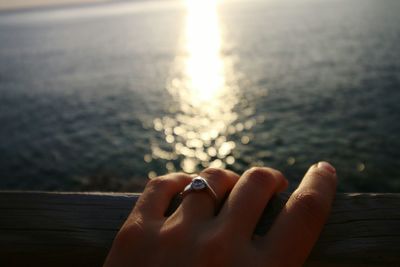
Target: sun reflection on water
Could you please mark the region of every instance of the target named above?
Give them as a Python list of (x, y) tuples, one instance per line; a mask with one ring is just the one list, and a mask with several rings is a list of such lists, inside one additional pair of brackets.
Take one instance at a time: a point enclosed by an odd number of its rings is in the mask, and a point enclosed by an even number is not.
[[(186, 0), (187, 11), (183, 53), (176, 58), (175, 66), (167, 85), (167, 89), (174, 101), (168, 111), (171, 115), (153, 120), (155, 130), (159, 131), (163, 134), (165, 141), (170, 147), (153, 142), (152, 147), (152, 157), (167, 160), (166, 167), (168, 171), (175, 171), (175, 166), (172, 162), (180, 162), (180, 168), (189, 173), (195, 172), (202, 167), (223, 167), (235, 163), (235, 158), (232, 153), (237, 144), (229, 139), (230, 135), (252, 127), (255, 122), (249, 121), (246, 125), (237, 122), (238, 116), (235, 108), (239, 102), (239, 89), (237, 83), (238, 75), (233, 73), (233, 64), (230, 58), (221, 54), (221, 37), (217, 8), (218, 3), (214, 0)], [(244, 143), (249, 143), (246, 137)]]
[(225, 84), (224, 63), (220, 55), (221, 43), (217, 13), (217, 5), (215, 1), (211, 0), (202, 1), (192, 0), (188, 0), (187, 5), (186, 47), (188, 53), (188, 57), (185, 62), (185, 66), (186, 74), (189, 79), (187, 86), (190, 91), (190, 101), (193, 106), (198, 106), (202, 105), (216, 97), (223, 91)]

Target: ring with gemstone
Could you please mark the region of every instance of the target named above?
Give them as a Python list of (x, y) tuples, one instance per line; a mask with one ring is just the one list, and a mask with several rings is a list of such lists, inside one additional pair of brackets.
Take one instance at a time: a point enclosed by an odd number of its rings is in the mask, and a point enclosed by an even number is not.
[(187, 195), (192, 192), (197, 192), (204, 191), (208, 193), (212, 198), (216, 208), (217, 206), (217, 196), (215, 192), (204, 178), (200, 176), (196, 176), (198, 177), (193, 178), (191, 183), (187, 185), (181, 193), (181, 197), (183, 198)]

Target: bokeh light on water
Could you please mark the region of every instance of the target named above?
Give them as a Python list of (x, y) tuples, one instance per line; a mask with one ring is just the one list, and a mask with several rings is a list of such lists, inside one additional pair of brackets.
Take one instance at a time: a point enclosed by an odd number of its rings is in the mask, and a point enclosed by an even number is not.
[[(199, 1), (195, 0), (186, 0), (186, 25), (182, 42), (184, 54), (176, 58), (170, 78), (167, 82), (166, 87), (173, 99), (168, 111), (170, 115), (154, 119), (154, 130), (161, 131), (166, 143), (170, 145), (163, 149), (156, 139), (152, 145), (152, 158), (167, 160), (166, 166), (167, 170), (172, 171), (176, 169), (181, 169), (186, 172), (191, 173), (205, 167), (223, 167), (234, 164), (235, 160), (233, 154), (236, 144), (230, 137), (233, 133), (251, 129), (255, 123), (255, 119), (250, 119), (245, 122), (240, 122), (236, 108), (241, 98), (237, 78), (241, 76), (234, 72), (233, 59), (221, 54), (221, 37), (216, 0)], [(249, 136), (242, 136), (242, 143), (246, 145), (250, 141)], [(180, 166), (175, 166), (171, 161), (178, 159)], [(155, 176), (155, 172), (150, 172), (149, 177)], [(251, 116), (252, 112), (246, 115)]]

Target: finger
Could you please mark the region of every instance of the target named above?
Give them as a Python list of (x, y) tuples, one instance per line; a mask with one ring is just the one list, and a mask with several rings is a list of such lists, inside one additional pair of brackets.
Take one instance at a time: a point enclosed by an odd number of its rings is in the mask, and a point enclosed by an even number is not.
[(192, 179), (190, 175), (182, 173), (172, 173), (167, 175), (154, 178), (149, 181), (146, 186), (144, 191), (139, 198), (134, 208), (132, 213), (138, 213), (145, 218), (159, 219), (163, 218), (173, 197), (183, 190), (186, 185), (190, 183)]
[(292, 266), (300, 264), (305, 261), (317, 239), (330, 212), (331, 205), (333, 201), (336, 189), (337, 178), (335, 170), (329, 163), (323, 162), (314, 165), (309, 169), (298, 188), (291, 196), (271, 228), (267, 236), (261, 239), (261, 248), (264, 255), (268, 256), (270, 260), (277, 259), (281, 266)]
[(233, 189), (225, 203), (218, 217), (218, 219), (228, 232), (235, 232), (235, 235), (240, 235), (245, 238), (250, 240), (252, 236), (258, 221), (262, 213), (268, 202), (274, 194), (285, 189), (287, 186), (287, 181), (279, 171), (269, 168), (259, 168), (253, 168), (245, 172), (239, 180)]
[(215, 203), (214, 199), (204, 190), (197, 192), (192, 191), (184, 198), (181, 205), (177, 210), (171, 220), (178, 216), (183, 216), (185, 222), (198, 222), (215, 216), (216, 209), (219, 207), (225, 196), (232, 188), (239, 178), (239, 176), (235, 173), (230, 171), (217, 168), (207, 168), (199, 174), (202, 177), (207, 181), (216, 194), (217, 198), (217, 203)]

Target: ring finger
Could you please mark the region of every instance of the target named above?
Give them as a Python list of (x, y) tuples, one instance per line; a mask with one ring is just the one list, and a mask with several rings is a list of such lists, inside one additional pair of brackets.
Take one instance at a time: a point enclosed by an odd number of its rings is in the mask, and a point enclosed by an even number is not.
[(206, 190), (194, 191), (190, 191), (184, 198), (180, 206), (172, 216), (182, 216), (182, 220), (187, 221), (200, 221), (211, 217), (215, 215), (216, 210), (220, 205), (227, 193), (232, 189), (239, 177), (236, 173), (226, 170), (215, 168), (207, 168), (200, 173), (199, 176), (203, 177), (207, 182), (216, 195), (216, 202), (213, 198)]

